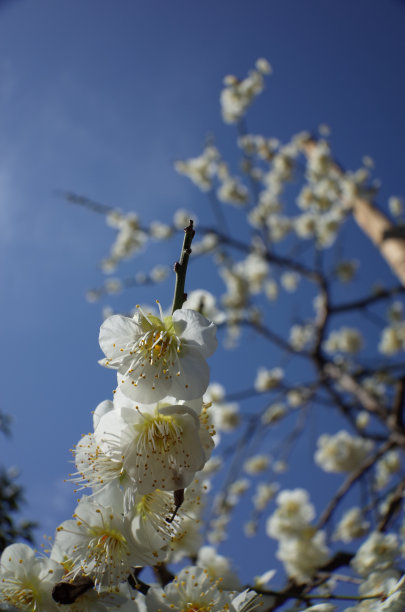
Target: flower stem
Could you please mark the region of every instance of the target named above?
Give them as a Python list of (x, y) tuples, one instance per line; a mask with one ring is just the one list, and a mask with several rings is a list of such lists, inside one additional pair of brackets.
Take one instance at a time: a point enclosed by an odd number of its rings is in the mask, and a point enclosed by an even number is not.
[(193, 220), (190, 220), (189, 225), (184, 230), (185, 234), (181, 251), (180, 260), (175, 263), (174, 268), (176, 275), (176, 281), (172, 309), (172, 314), (178, 309), (182, 307), (187, 298), (187, 294), (185, 292), (185, 282), (189, 256), (191, 253), (191, 244), (195, 234), (195, 231), (193, 225)]

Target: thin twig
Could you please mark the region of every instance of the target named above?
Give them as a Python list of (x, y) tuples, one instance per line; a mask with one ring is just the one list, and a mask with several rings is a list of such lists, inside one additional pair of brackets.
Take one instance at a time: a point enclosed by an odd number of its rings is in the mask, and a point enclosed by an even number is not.
[(174, 264), (174, 269), (176, 276), (176, 281), (172, 309), (173, 314), (177, 309), (181, 309), (187, 298), (185, 291), (185, 282), (188, 263), (191, 252), (191, 244), (195, 234), (193, 223), (193, 220), (190, 220), (189, 225), (184, 230), (185, 234), (181, 251), (180, 260)]
[(386, 289), (382, 290), (377, 293), (354, 301), (346, 302), (332, 306), (330, 310), (332, 314), (353, 310), (362, 309), (380, 301), (390, 298), (397, 294), (405, 293), (405, 287), (402, 285), (397, 285), (390, 289)]

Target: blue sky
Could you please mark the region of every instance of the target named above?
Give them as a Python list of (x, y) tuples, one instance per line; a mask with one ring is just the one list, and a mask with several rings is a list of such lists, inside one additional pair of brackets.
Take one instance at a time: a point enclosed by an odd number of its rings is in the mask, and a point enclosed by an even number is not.
[[(405, 72), (405, 2), (398, 0), (244, 0), (166, 1), (108, 0), (11, 0), (0, 3), (0, 274), (1, 304), (0, 333), (3, 349), (1, 410), (13, 416), (13, 438), (0, 443), (0, 462), (19, 466), (28, 502), (25, 514), (41, 523), (42, 531), (52, 533), (57, 523), (69, 517), (73, 506), (71, 489), (62, 482), (70, 470), (68, 449), (91, 427), (90, 411), (111, 393), (113, 381), (97, 363), (100, 307), (85, 303), (84, 292), (102, 280), (96, 263), (106, 254), (113, 235), (102, 218), (68, 204), (54, 195), (57, 189), (68, 189), (125, 210), (135, 209), (146, 223), (154, 218), (169, 221), (177, 207), (191, 208), (201, 220), (213, 221), (204, 199), (187, 180), (173, 172), (173, 161), (200, 154), (207, 135), (213, 133), (225, 158), (234, 151), (235, 130), (221, 122), (218, 99), (224, 74), (244, 76), (257, 57), (267, 57), (275, 69), (264, 94), (257, 100), (249, 117), (249, 130), (287, 140), (293, 133), (325, 123), (332, 127), (332, 144), (337, 157), (347, 168), (358, 168), (364, 153), (372, 156), (376, 164), (375, 175), (382, 179), (381, 205), (393, 194), (405, 194), (403, 165)], [(175, 261), (178, 247), (147, 255), (154, 261)], [(382, 279), (390, 273), (377, 257), (368, 274)], [(122, 305), (154, 299), (151, 293), (123, 298)], [(128, 272), (146, 268), (151, 260), (137, 260), (124, 268)], [(168, 284), (160, 301), (171, 299), (171, 288)], [(357, 248), (370, 256), (366, 240)], [(253, 562), (252, 574), (261, 571)]]

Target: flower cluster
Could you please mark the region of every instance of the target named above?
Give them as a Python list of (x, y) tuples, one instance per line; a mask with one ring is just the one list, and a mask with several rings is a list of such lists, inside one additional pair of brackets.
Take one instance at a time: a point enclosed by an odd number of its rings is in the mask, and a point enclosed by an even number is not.
[[(78, 609), (124, 609), (132, 602), (130, 609), (155, 609), (163, 596), (170, 607), (187, 605), (212, 607), (217, 605), (232, 610), (247, 610), (255, 594), (218, 590), (220, 576), (210, 576), (208, 569), (194, 568), (184, 571), (166, 594), (154, 586), (145, 598), (125, 585), (129, 576), (136, 583), (135, 567), (156, 566), (160, 562), (180, 559), (186, 554), (197, 554), (201, 541), (198, 531), (205, 486), (197, 476), (209, 458), (213, 447), (214, 427), (202, 398), (209, 381), (209, 369), (205, 360), (216, 348), (216, 328), (197, 311), (181, 308), (165, 318), (159, 305), (160, 318), (139, 308), (132, 318), (114, 315), (105, 320), (100, 329), (100, 345), (106, 356), (103, 365), (118, 370), (118, 385), (112, 401), (106, 400), (96, 408), (93, 418), (94, 432), (83, 436), (73, 451), (77, 472), (71, 477), (81, 487), (92, 493), (81, 497), (72, 519), (63, 522), (57, 529), (50, 557), (38, 557), (27, 545), (14, 545), (4, 550), (0, 567), (0, 600), (21, 610), (51, 611), (57, 609), (56, 602), (76, 604)], [(190, 576), (189, 589), (184, 583), (183, 576)]]
[(367, 456), (374, 446), (372, 441), (358, 437), (352, 436), (346, 431), (342, 430), (333, 435), (323, 434), (318, 438), (318, 449), (315, 454), (315, 461), (325, 472), (349, 472), (357, 468)]
[(307, 492), (302, 489), (280, 491), (276, 499), (277, 509), (267, 520), (266, 529), (268, 536), (277, 539), (279, 543), (277, 557), (282, 561), (289, 576), (293, 577), (296, 582), (303, 583), (307, 581), (315, 574), (316, 570), (326, 562), (329, 556), (329, 550), (326, 544), (326, 534), (322, 531), (318, 531), (310, 524), (315, 515), (315, 509), (309, 501)]
[(240, 120), (255, 97), (263, 91), (264, 83), (263, 75), (271, 73), (271, 67), (267, 60), (262, 58), (257, 60), (255, 69), (250, 71), (247, 77), (242, 80), (238, 80), (235, 76), (231, 75), (226, 76), (224, 80), (225, 88), (222, 90), (220, 98), (223, 119), (227, 123), (233, 123)]
[[(402, 285), (375, 286), (362, 296), (350, 282), (361, 273), (359, 252), (342, 253), (353, 245), (354, 221), (367, 233), (385, 259), (404, 241), (390, 239), (403, 235), (403, 200), (392, 197), (387, 206), (399, 225), (393, 226), (371, 201), (377, 191), (371, 177), (372, 159), (365, 157), (358, 171), (345, 171), (334, 161), (326, 126), (319, 126), (318, 137), (303, 131), (284, 141), (248, 132), (243, 117), (262, 87), (271, 66), (261, 58), (245, 79), (227, 76), (220, 100), (224, 122), (238, 125), (239, 171), (235, 172), (211, 140), (199, 156), (175, 162), (175, 169), (208, 195), (216, 223), (202, 227), (193, 254), (211, 257), (224, 288), (219, 298), (200, 288), (189, 293), (186, 302), (169, 314), (137, 306), (129, 317), (107, 311), (98, 337), (104, 356), (100, 364), (117, 373), (114, 397), (100, 403), (93, 415), (93, 431), (83, 436), (74, 449), (75, 473), (70, 476), (82, 494), (72, 518), (59, 524), (49, 557), (37, 556), (24, 544), (6, 548), (0, 561), (0, 603), (21, 611), (52, 612), (59, 601), (72, 610), (248, 612), (261, 604), (253, 592), (243, 589), (228, 560), (214, 550), (234, 529), (238, 546), (244, 553), (242, 529), (234, 526), (250, 502), (251, 516), (244, 523), (244, 536), (260, 536), (261, 530), (278, 543), (276, 555), (288, 578), (281, 590), (265, 589), (275, 570), (269, 569), (250, 583), (264, 595), (265, 608), (331, 612), (353, 598), (346, 612), (404, 611), (405, 591), (399, 558), (405, 556), (403, 453), (405, 438), (403, 414), (405, 326), (402, 301), (404, 249), (390, 262)], [(157, 220), (144, 226), (137, 214), (108, 210), (107, 221), (118, 233), (102, 268), (106, 273), (143, 248), (147, 240), (167, 240), (188, 224), (191, 214), (181, 207), (167, 224)], [(207, 360), (216, 349), (216, 326), (225, 329), (225, 347), (242, 350), (235, 368), (235, 394), (211, 380)], [(168, 274), (169, 267), (157, 265), (126, 280), (109, 278), (101, 289), (88, 293), (91, 300), (118, 293), (127, 286), (161, 282)], [(316, 464), (316, 504), (324, 492), (326, 503), (316, 526), (314, 506), (304, 486), (314, 478), (305, 471)], [(211, 485), (209, 479), (221, 468), (228, 471), (219, 488), (214, 480), (214, 501), (208, 513), (205, 495)], [(139, 574), (144, 566), (152, 566), (159, 583), (144, 585)], [(229, 442), (221, 456), (211, 452), (227, 435)], [(239, 221), (234, 227), (224, 204), (232, 204)], [(172, 576), (166, 564), (191, 563)], [(300, 488), (288, 488), (296, 474), (290, 467), (299, 468)], [(302, 439), (309, 430), (310, 452), (303, 451)], [(336, 603), (314, 603), (323, 597)]]

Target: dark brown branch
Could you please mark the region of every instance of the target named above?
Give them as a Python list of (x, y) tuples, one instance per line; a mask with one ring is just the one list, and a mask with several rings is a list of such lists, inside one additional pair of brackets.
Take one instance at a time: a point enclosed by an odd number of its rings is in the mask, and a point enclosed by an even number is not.
[[(308, 602), (311, 598), (309, 591), (317, 586), (319, 582), (316, 577), (309, 583), (298, 585), (294, 580), (290, 579), (282, 591), (277, 591), (255, 588), (254, 589), (257, 593), (274, 597), (274, 602), (262, 612), (272, 612), (281, 606), (290, 599), (298, 599)], [(330, 573), (340, 567), (349, 565), (354, 555), (343, 551), (339, 551), (325, 564), (319, 568), (317, 574), (325, 572)], [(321, 584), (325, 579), (321, 579)]]
[(59, 583), (55, 584), (52, 590), (52, 597), (55, 602), (62, 604), (73, 604), (78, 597), (94, 587), (94, 581), (88, 576), (80, 575), (68, 581), (60, 581)]
[(312, 356), (306, 351), (298, 351), (294, 348), (285, 340), (280, 336), (273, 331), (261, 324), (251, 321), (241, 321), (241, 324), (249, 325), (253, 329), (258, 333), (283, 350), (291, 354), (308, 359)]
[(398, 285), (390, 289), (386, 289), (382, 290), (375, 294), (353, 301), (335, 305), (330, 307), (331, 314), (339, 313), (352, 310), (362, 309), (380, 301), (391, 298), (397, 294), (405, 293), (405, 287), (402, 285)]
[(164, 562), (153, 567), (153, 570), (156, 577), (159, 583), (162, 587), (164, 587), (168, 584), (173, 581), (174, 577), (174, 574), (168, 570)]
[(394, 400), (392, 413), (393, 419), (393, 424), (395, 428), (403, 429), (403, 410), (404, 406), (405, 386), (405, 376), (402, 376), (397, 382), (396, 388), (396, 392)]
[[(398, 235), (398, 229), (378, 207), (366, 197), (359, 195), (354, 195), (346, 205), (347, 210), (351, 209), (354, 218), (358, 225), (373, 243), (401, 282), (405, 285), (405, 242), (403, 238), (403, 234)], [(315, 140), (310, 138), (301, 146), (309, 159), (316, 149), (317, 144)], [(337, 163), (333, 162), (331, 167), (343, 177), (345, 173)]]
[(55, 195), (61, 197), (70, 203), (76, 204), (86, 208), (94, 212), (105, 215), (116, 210), (114, 207), (97, 202), (85, 196), (82, 196), (73, 192), (66, 191), (60, 190), (55, 191)]

